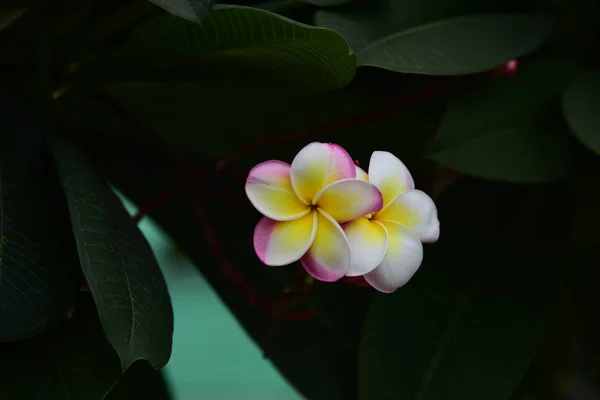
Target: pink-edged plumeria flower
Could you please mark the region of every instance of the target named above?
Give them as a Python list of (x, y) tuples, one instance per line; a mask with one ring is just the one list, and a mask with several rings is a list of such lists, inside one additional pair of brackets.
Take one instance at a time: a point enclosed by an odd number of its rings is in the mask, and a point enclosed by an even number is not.
[(254, 248), (261, 261), (270, 266), (287, 265), (299, 260), (308, 273), (319, 280), (333, 282), (347, 274), (351, 264), (351, 254), (348, 240), (340, 224), (380, 210), (383, 204), (382, 194), (374, 185), (356, 178), (357, 171), (350, 155), (340, 145), (313, 142), (302, 149), (296, 156), (291, 165), (277, 160), (267, 161), (257, 165), (250, 171), (245, 187), (247, 195), (254, 207), (265, 216), (257, 224), (254, 233)]
[(390, 152), (376, 151), (371, 156), (368, 174), (357, 165), (357, 178), (371, 183), (378, 187), (383, 197), (383, 209), (342, 225), (352, 250), (350, 267), (346, 276), (363, 276), (370, 285), (381, 292), (390, 293), (407, 283), (419, 267), (423, 258), (422, 242), (429, 243), (437, 241), (440, 232), (436, 206), (433, 201), (426, 193), (414, 189), (414, 181), (406, 166)]

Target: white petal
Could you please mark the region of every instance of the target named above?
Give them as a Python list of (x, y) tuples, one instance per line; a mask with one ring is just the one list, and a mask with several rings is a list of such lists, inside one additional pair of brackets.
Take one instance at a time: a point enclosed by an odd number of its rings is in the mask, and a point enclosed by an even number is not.
[(351, 254), (351, 264), (346, 276), (360, 276), (370, 272), (380, 264), (384, 257), (388, 249), (389, 241), (387, 230), (380, 222), (371, 220), (366, 217), (362, 217), (343, 225), (350, 246)]
[(369, 165), (368, 173), (370, 182), (377, 186), (383, 195), (384, 206), (388, 204), (394, 197), (403, 192), (410, 189), (414, 189), (414, 181), (406, 166), (395, 156), (391, 153), (383, 151), (376, 151), (372, 153)]

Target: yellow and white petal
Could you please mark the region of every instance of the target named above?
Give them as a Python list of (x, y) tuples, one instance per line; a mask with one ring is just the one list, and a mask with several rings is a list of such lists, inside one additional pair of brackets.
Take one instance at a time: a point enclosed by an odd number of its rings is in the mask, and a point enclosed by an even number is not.
[(261, 163), (254, 167), (250, 172), (246, 181), (245, 190), (250, 201), (258, 211), (267, 217), (280, 221), (287, 221), (296, 219), (307, 215), (310, 211), (310, 206), (302, 202), (293, 191), (290, 177), (291, 165), (281, 161), (273, 160)]
[(340, 223), (343, 223), (374, 212), (381, 210), (383, 203), (381, 194), (377, 187), (367, 182), (357, 179), (347, 179), (334, 182), (327, 186), (314, 197), (313, 203), (326, 212)]
[(356, 172), (356, 178), (368, 182), (369, 180), (368, 174), (360, 167), (359, 166), (355, 166)]
[(343, 277), (347, 272), (350, 266), (351, 258), (350, 248), (346, 237), (340, 225), (330, 216), (321, 210), (317, 210), (318, 214), (318, 227), (315, 239), (308, 251), (300, 260), (301, 264), (310, 275), (319, 280), (329, 282), (333, 282)]
[(408, 228), (419, 237), (422, 242), (428, 243), (432, 243), (438, 240), (440, 232), (440, 225), (436, 206), (430, 196), (419, 190), (409, 190), (397, 196), (376, 215), (376, 219), (382, 221), (393, 221), (401, 224)]
[(414, 181), (406, 166), (395, 156), (391, 153), (383, 151), (376, 151), (372, 153), (369, 165), (368, 174), (370, 182), (377, 186), (383, 195), (384, 205), (387, 205), (394, 197), (403, 192), (410, 189), (414, 189)]
[(365, 280), (373, 287), (381, 292), (390, 293), (406, 284), (412, 277), (422, 263), (423, 255), (423, 247), (418, 237), (405, 227), (400, 224), (388, 221), (384, 223), (389, 235), (389, 245), (387, 253), (380, 264), (372, 271), (364, 275)]
[(347, 151), (337, 144), (313, 142), (303, 148), (296, 156), (291, 165), (291, 180), (293, 188), (296, 194), (308, 204), (310, 204), (317, 193), (326, 186), (334, 181), (356, 177), (356, 172), (354, 163)]
[(361, 276), (374, 270), (382, 261), (387, 251), (389, 243), (389, 238), (385, 226), (380, 222), (371, 220), (366, 217), (360, 217), (342, 226), (347, 236), (351, 252), (351, 264), (346, 276)]
[(298, 260), (306, 253), (313, 243), (315, 238), (318, 226), (317, 211), (313, 212), (299, 219), (291, 221), (275, 221), (266, 217), (262, 218), (255, 227), (254, 236), (254, 246), (256, 253), (261, 261), (268, 266), (280, 266), (290, 264)]

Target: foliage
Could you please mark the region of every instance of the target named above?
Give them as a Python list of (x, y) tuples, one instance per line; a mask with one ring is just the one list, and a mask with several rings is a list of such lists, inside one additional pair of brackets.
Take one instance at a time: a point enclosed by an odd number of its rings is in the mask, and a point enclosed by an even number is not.
[[(591, 0), (255, 0), (218, 2), (199, 0), (9, 0), (0, 7), (0, 398), (49, 400), (170, 398), (158, 372), (170, 359), (174, 317), (166, 284), (154, 256), (135, 223), (149, 213), (192, 259), (250, 335), (293, 386), (308, 399), (541, 399), (566, 397), (567, 383), (583, 377), (598, 385), (598, 250), (600, 153), (600, 54), (598, 50), (600, 8)], [(341, 281), (334, 283), (306, 282), (301, 267), (267, 268), (259, 262), (252, 246), (252, 232), (259, 217), (243, 193), (244, 180), (251, 166), (268, 159), (290, 160), (309, 141), (338, 142), (363, 164), (374, 150), (392, 151), (413, 171), (418, 186), (435, 198), (441, 222), (440, 242), (425, 247), (425, 261), (411, 282), (390, 295)], [(140, 215), (129, 217), (108, 182), (140, 205)], [(574, 340), (585, 350), (576, 352), (570, 345)], [(506, 65), (517, 60), (515, 75)]]

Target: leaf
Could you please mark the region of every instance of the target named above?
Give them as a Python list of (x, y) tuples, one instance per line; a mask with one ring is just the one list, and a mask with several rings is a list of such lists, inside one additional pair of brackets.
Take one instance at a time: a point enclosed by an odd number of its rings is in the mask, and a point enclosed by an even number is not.
[(571, 59), (548, 56), (522, 61), (516, 76), (506, 79), (496, 79), (485, 82), (478, 82), (449, 98), (446, 112), (438, 129), (435, 146), (428, 158), (463, 173), (490, 179), (530, 183), (562, 180), (569, 172), (570, 164), (566, 130), (564, 124), (554, 118), (556, 104), (577, 68)]
[(274, 89), (280, 91), (284, 89), (327, 91), (343, 87), (353, 79), (356, 65), (355, 55), (351, 53), (344, 38), (335, 31), (305, 25), (266, 11), (246, 7), (217, 5), (202, 26), (181, 19), (163, 16), (148, 20), (137, 28), (123, 47), (114, 56), (93, 60), (83, 72), (80, 79), (89, 79), (93, 76), (113, 80), (136, 80), (201, 82), (207, 86), (250, 87), (262, 90)]
[(167, 287), (151, 248), (116, 196), (105, 181), (98, 177), (86, 157), (79, 148), (63, 138), (54, 135), (48, 139), (58, 168), (59, 174), (68, 205), (83, 272), (90, 286), (104, 331), (109, 341), (120, 356), (123, 371), (138, 359), (148, 360), (155, 368), (162, 368), (170, 358), (172, 342), (173, 314)]
[(145, 400), (149, 399), (158, 400), (172, 400), (164, 374), (159, 370), (154, 369), (145, 361), (137, 361), (130, 367), (103, 400)]
[(305, 0), (309, 3), (317, 6), (324, 7), (337, 6), (345, 4), (349, 2), (351, 0)]
[(74, 400), (78, 399), (101, 400), (104, 396), (119, 379), (121, 374), (118, 357), (107, 341), (99, 324), (70, 323), (53, 330), (39, 337), (0, 345), (2, 360), (0, 367), (0, 397), (4, 400)]
[(50, 160), (44, 148), (42, 135), (31, 114), (19, 106), (16, 98), (2, 94), (0, 98), (0, 110), (3, 126), (0, 136), (0, 330), (0, 340), (13, 340), (35, 335), (54, 325), (67, 313), (78, 290), (75, 250), (66, 221), (67, 214), (57, 178), (48, 167)]
[(214, 0), (148, 0), (151, 2), (173, 14), (190, 21), (198, 23), (202, 23), (209, 13), (214, 4)]
[[(508, 400), (528, 369), (538, 347), (540, 336), (554, 306), (555, 281), (549, 278), (550, 264), (542, 249), (564, 240), (564, 235), (554, 239), (542, 232), (549, 227), (541, 222), (557, 211), (564, 199), (556, 199), (556, 190), (524, 188), (516, 200), (506, 189), (495, 196), (498, 208), (490, 211), (488, 201), (493, 193), (473, 191), (479, 186), (470, 185), (453, 190), (449, 196), (458, 206), (462, 200), (476, 207), (443, 207), (448, 198), (439, 201), (449, 221), (444, 220), (440, 242), (426, 248), (424, 262), (411, 282), (391, 295), (378, 294), (364, 324), (359, 356), (359, 400), (377, 398), (425, 400), (442, 398), (450, 400)], [(535, 231), (515, 232), (513, 227), (526, 217)], [(551, 198), (552, 206), (542, 205), (543, 210), (536, 209), (543, 199)], [(481, 224), (481, 211), (487, 209), (486, 224)], [(460, 226), (465, 210), (468, 218), (468, 226)], [(480, 230), (474, 230), (478, 215)], [(453, 211), (459, 215), (452, 217), (447, 213)]]
[(564, 94), (562, 101), (563, 110), (566, 120), (575, 136), (587, 147), (600, 155), (600, 70), (588, 70), (579, 74)]
[(340, 9), (332, 10), (319, 10), (315, 13), (314, 20), (315, 25), (333, 29), (341, 33), (349, 43), (353, 51), (358, 53), (370, 44), (394, 34), (432, 22), (476, 13), (497, 11), (502, 9), (500, 0), (492, 0), (484, 2), (475, 0), (371, 0), (367, 2), (357, 2)]
[(427, 24), (392, 35), (370, 44), (357, 53), (357, 65), (379, 67), (397, 72), (436, 75), (459, 75), (477, 73), (491, 69), (512, 59), (521, 57), (538, 49), (544, 42), (550, 32), (551, 24), (549, 19), (543, 16), (531, 14), (498, 14), (462, 17)]

